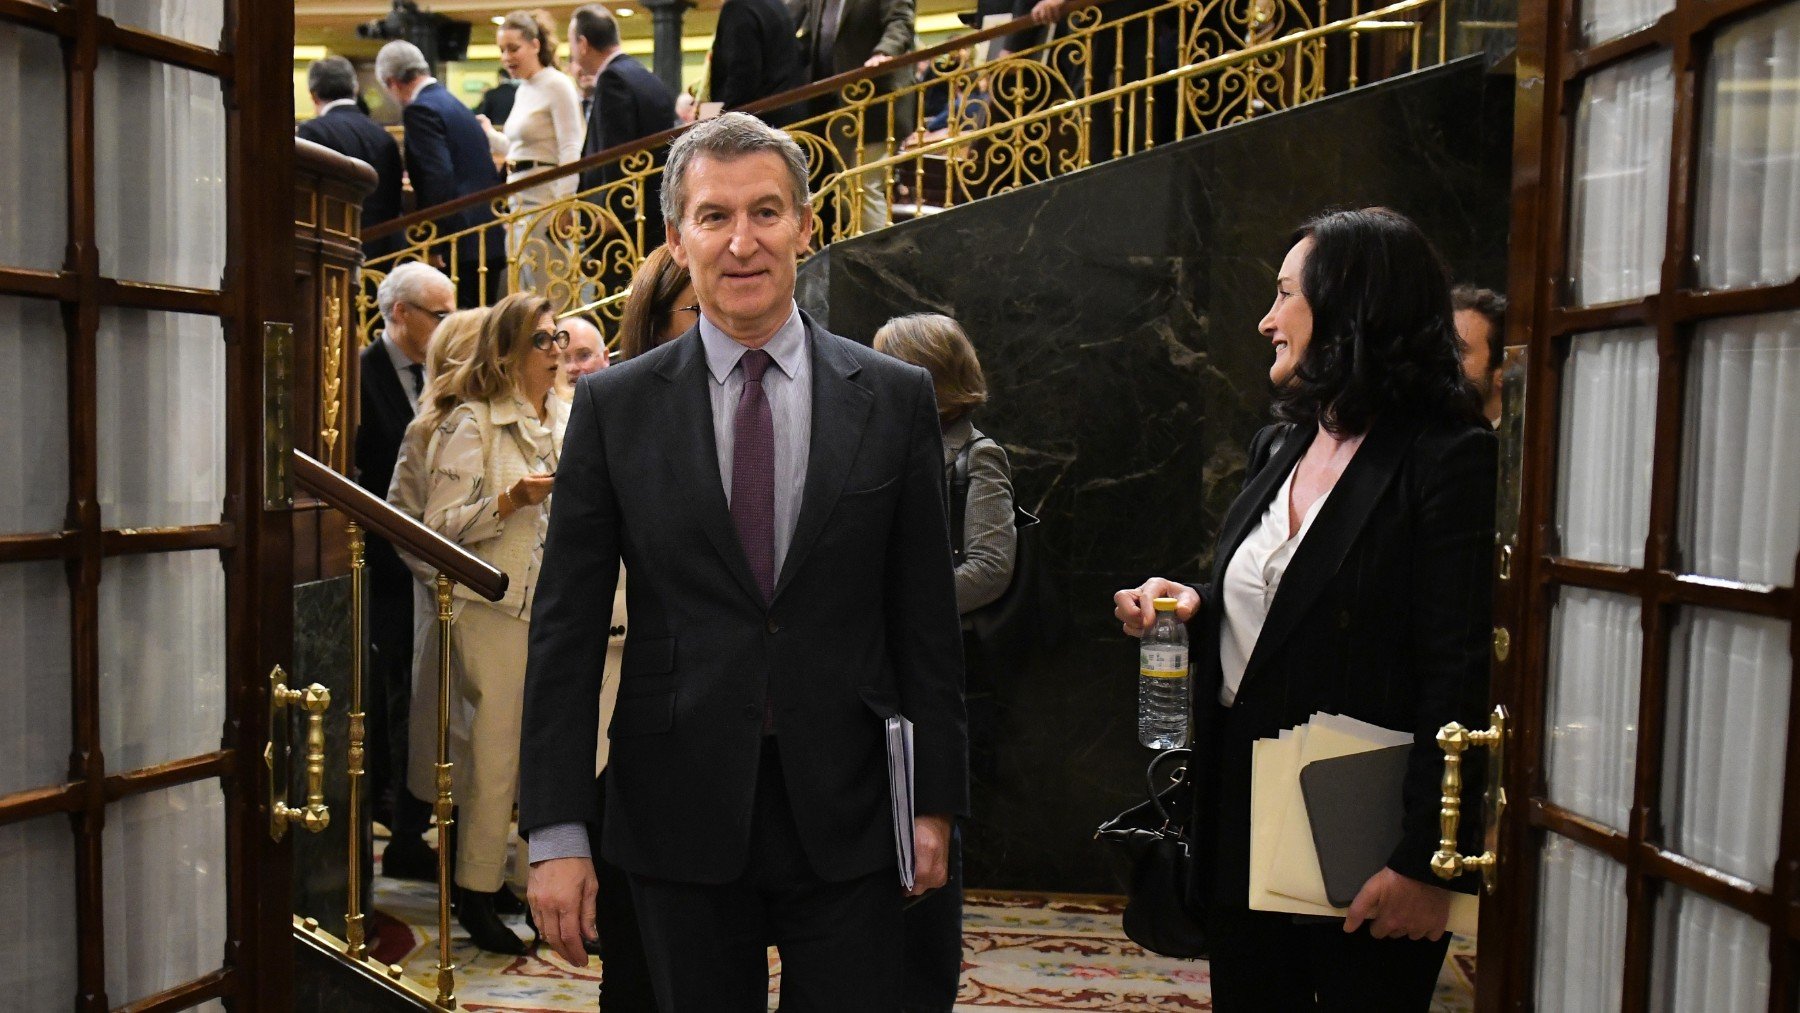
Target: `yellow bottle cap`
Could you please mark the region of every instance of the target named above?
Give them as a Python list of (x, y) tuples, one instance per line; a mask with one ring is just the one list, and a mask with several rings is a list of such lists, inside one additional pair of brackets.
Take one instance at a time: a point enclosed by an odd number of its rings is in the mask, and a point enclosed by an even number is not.
[(1159, 597), (1154, 600), (1154, 607), (1157, 612), (1171, 612), (1176, 610), (1178, 606), (1178, 599), (1170, 597)]

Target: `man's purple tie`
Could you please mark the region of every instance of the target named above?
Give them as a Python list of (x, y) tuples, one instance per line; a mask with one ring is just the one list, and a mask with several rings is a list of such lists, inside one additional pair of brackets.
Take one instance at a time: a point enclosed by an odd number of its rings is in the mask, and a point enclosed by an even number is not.
[(772, 360), (765, 350), (755, 349), (745, 352), (739, 361), (745, 381), (735, 408), (731, 514), (742, 547), (766, 603), (772, 601), (775, 582), (774, 539), (774, 468), (772, 411), (761, 379)]

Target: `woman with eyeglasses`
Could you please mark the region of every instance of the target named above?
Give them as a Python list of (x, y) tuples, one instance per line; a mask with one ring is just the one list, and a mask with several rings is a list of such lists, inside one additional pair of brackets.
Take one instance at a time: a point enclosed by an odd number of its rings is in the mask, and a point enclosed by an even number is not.
[(457, 694), (472, 711), (465, 754), (453, 757), (459, 815), (455, 846), (459, 920), (477, 946), (486, 951), (523, 955), (528, 947), (500, 918), (494, 906), (504, 885), (510, 819), (515, 799), (529, 617), (547, 529), (549, 501), (569, 411), (567, 404), (551, 394), (567, 332), (557, 331), (549, 300), (529, 291), (508, 296), (490, 310), (467, 360), (452, 370), (439, 394), (458, 403), (439, 422), (428, 453), (431, 466), (423, 523), (509, 575), (507, 594), (492, 604), (459, 585), (456, 589), (455, 649), (462, 662)]

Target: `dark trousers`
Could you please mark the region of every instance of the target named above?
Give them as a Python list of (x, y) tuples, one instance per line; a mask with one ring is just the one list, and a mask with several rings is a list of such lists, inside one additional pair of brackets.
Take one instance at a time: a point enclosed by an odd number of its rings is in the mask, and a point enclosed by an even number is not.
[(776, 946), (781, 953), (781, 1009), (787, 1013), (894, 1013), (898, 1011), (902, 891), (893, 868), (844, 882), (826, 882), (813, 871), (803, 851), (780, 769), (778, 753), (771, 736), (761, 758), (746, 872), (737, 881), (721, 885), (688, 884), (633, 875), (631, 881), (661, 1011), (668, 1013), (759, 1013), (768, 1008), (767, 946)]
[(959, 827), (954, 830), (949, 856), (949, 877), (944, 887), (930, 892), (905, 908), (903, 916), (904, 954), (901, 988), (901, 1007), (904, 1013), (949, 1013), (954, 1006), (960, 984), (963, 956), (963, 916), (962, 835)]
[[(655, 1013), (656, 1005), (650, 972), (627, 874), (598, 854), (597, 847), (594, 862), (598, 885), (596, 916), (602, 972), (599, 1009), (612, 1013)], [(599, 813), (592, 832), (595, 843), (600, 840), (605, 820), (605, 776), (603, 771), (597, 782)]]
[(488, 261), (485, 285), (480, 271), (481, 265), (477, 260), (459, 261), (456, 266), (457, 306), (463, 309), (494, 305), (502, 297), (507, 275), (507, 266), (504, 257), (504, 239), (499, 230), (490, 230), (488, 238), (489, 249), (493, 249), (495, 243), (501, 243), (501, 257)]
[(1372, 938), (1366, 925), (1355, 934), (1344, 934), (1341, 921), (1296, 923), (1292, 914), (1239, 910), (1215, 912), (1210, 959), (1213, 1009), (1219, 1013), (1291, 1013), (1304, 1010), (1331, 1013), (1425, 1013), (1430, 1009), (1435, 986), (1449, 946), (1448, 933), (1440, 941)]
[(373, 806), (386, 819), (395, 840), (419, 838), (427, 829), (430, 806), (409, 793), (405, 785), (408, 760), (413, 638), (411, 583), (400, 587), (397, 593), (371, 574), (368, 623), (371, 648), (365, 683), (365, 708), (368, 743), (367, 757)]

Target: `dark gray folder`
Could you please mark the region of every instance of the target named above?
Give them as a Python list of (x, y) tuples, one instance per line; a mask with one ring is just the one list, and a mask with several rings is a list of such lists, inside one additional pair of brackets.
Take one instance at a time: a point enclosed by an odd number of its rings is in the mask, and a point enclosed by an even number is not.
[(1402, 784), (1413, 745), (1405, 744), (1308, 763), (1298, 775), (1328, 900), (1336, 907), (1348, 907), (1369, 878), (1382, 868), (1401, 839), (1403, 814)]

